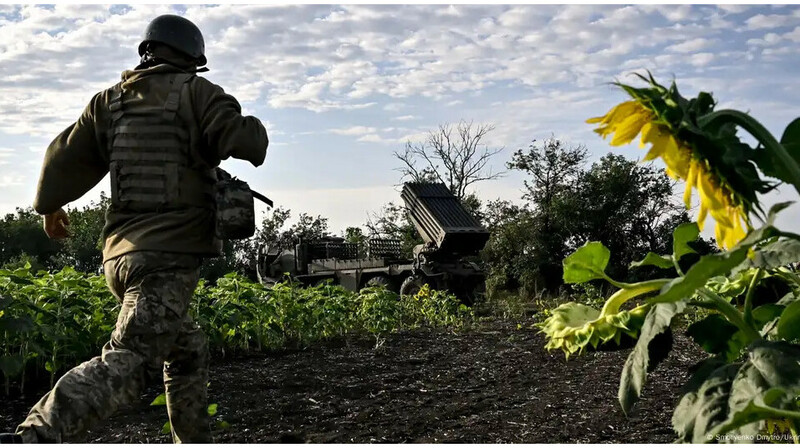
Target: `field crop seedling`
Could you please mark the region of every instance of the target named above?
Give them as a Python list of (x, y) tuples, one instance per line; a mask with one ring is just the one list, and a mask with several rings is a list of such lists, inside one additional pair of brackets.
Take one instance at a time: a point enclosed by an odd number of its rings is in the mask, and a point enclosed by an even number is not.
[[(652, 265), (678, 275), (631, 284), (612, 280), (604, 271), (612, 254), (600, 243), (590, 241), (563, 261), (565, 283), (578, 283), (603, 280), (618, 288), (601, 309), (571, 302), (560, 306), (539, 326), (548, 339), (547, 349), (561, 349), (569, 356), (603, 344), (618, 344), (625, 334), (638, 339), (626, 361), (621, 374), (618, 397), (625, 414), (632, 412), (649, 373), (668, 355), (672, 345), (671, 323), (675, 316), (700, 309), (708, 311), (706, 317), (688, 326), (687, 334), (711, 356), (695, 366), (673, 414), (672, 423), (680, 442), (755, 441), (766, 431), (785, 429), (797, 443), (800, 429), (800, 344), (800, 278), (794, 269), (800, 260), (800, 235), (777, 229), (774, 218), (791, 203), (776, 204), (765, 214), (756, 197), (776, 186), (760, 178), (758, 171), (800, 190), (800, 118), (790, 123), (779, 142), (748, 114), (732, 110), (715, 111), (712, 95), (702, 92), (694, 99), (681, 97), (674, 82), (668, 89), (649, 77), (639, 76), (649, 86), (642, 89), (616, 83), (633, 98), (615, 107), (605, 116), (587, 120), (599, 125), (597, 132), (604, 137), (613, 134), (612, 146), (628, 144), (641, 132), (641, 146), (652, 145), (644, 160), (662, 158), (671, 177), (687, 182), (684, 199), (688, 208), (694, 187), (700, 192), (700, 210), (697, 222), (679, 225), (674, 231), (672, 254), (650, 254), (632, 266)], [(706, 255), (683, 272), (679, 261), (690, 252), (708, 214), (716, 221), (715, 235), (722, 252)], [(736, 134), (739, 127), (750, 133), (759, 142), (755, 148), (743, 143)], [(753, 217), (763, 223), (756, 227)]]
[[(201, 281), (195, 293), (192, 313), (207, 335), (211, 351), (223, 354), (305, 347), (317, 341), (353, 334), (372, 334), (378, 342), (390, 332), (423, 326), (455, 328), (469, 322), (472, 312), (450, 294), (425, 288), (416, 296), (400, 300), (396, 294), (375, 286), (356, 293), (328, 284), (306, 289), (289, 281), (266, 287), (235, 274), (229, 274), (210, 286)], [(22, 391), (27, 380), (47, 371), (51, 384), (65, 370), (99, 353), (114, 327), (119, 304), (107, 289), (103, 276), (80, 273), (69, 267), (53, 274), (43, 271), (35, 272), (28, 266), (14, 270), (0, 270), (0, 363), (5, 395), (9, 394), (13, 380)]]

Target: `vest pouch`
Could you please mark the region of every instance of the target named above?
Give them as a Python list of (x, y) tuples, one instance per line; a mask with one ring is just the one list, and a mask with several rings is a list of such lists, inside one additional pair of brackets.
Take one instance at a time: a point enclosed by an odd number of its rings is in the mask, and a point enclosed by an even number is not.
[(215, 187), (216, 221), (215, 231), (217, 238), (225, 240), (247, 239), (255, 234), (255, 222), (254, 201), (252, 193), (247, 183), (236, 178), (229, 177), (218, 180)]

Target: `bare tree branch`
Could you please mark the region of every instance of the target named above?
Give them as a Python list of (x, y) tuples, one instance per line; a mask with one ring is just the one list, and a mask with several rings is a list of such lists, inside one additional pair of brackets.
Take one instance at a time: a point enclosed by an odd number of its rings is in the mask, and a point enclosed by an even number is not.
[[(500, 178), (505, 172), (494, 172), (488, 165), (492, 158), (501, 152), (503, 148), (490, 148), (484, 142), (486, 135), (496, 128), (486, 124), (477, 125), (462, 120), (457, 125), (441, 124), (434, 130), (429, 132), (425, 143), (413, 144), (407, 141), (405, 150), (402, 154), (395, 151), (394, 155), (404, 164), (399, 170), (405, 178), (415, 181), (435, 181), (443, 183), (461, 200), (466, 196), (468, 188), (478, 182)], [(422, 164), (426, 168), (418, 169), (418, 163)]]

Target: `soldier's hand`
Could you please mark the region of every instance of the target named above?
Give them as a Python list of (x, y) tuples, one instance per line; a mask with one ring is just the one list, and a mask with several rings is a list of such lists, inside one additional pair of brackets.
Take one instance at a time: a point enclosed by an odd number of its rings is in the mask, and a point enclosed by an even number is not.
[(70, 224), (69, 218), (66, 212), (62, 209), (50, 214), (44, 215), (44, 230), (49, 238), (59, 240), (70, 236), (67, 226)]

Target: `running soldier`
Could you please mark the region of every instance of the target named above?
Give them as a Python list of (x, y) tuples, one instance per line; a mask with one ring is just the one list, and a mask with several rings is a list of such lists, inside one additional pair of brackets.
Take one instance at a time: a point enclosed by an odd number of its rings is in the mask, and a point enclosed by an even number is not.
[(66, 441), (111, 415), (119, 406), (139, 398), (149, 373), (162, 370), (173, 440), (178, 443), (210, 443), (211, 435), (207, 413), (208, 351), (206, 337), (187, 312), (197, 282), (203, 257), (219, 256), (222, 242), (215, 237), (214, 168), (229, 156), (262, 165), (269, 144), (265, 128), (256, 117), (242, 116), (240, 104), (220, 87), (197, 75), (206, 63), (203, 35), (191, 21), (176, 15), (163, 15), (152, 20), (138, 49), (141, 62), (135, 69), (123, 72), (121, 82), (95, 95), (76, 123), (67, 128), (47, 148), (33, 208), (44, 217), (44, 232), (56, 239), (68, 237), (69, 218), (62, 207), (84, 195), (110, 172), (111, 200), (103, 233), (104, 271), (109, 288), (122, 304), (116, 326), (102, 354), (68, 371), (33, 408), (14, 434), (0, 434), (0, 443), (41, 443)]

